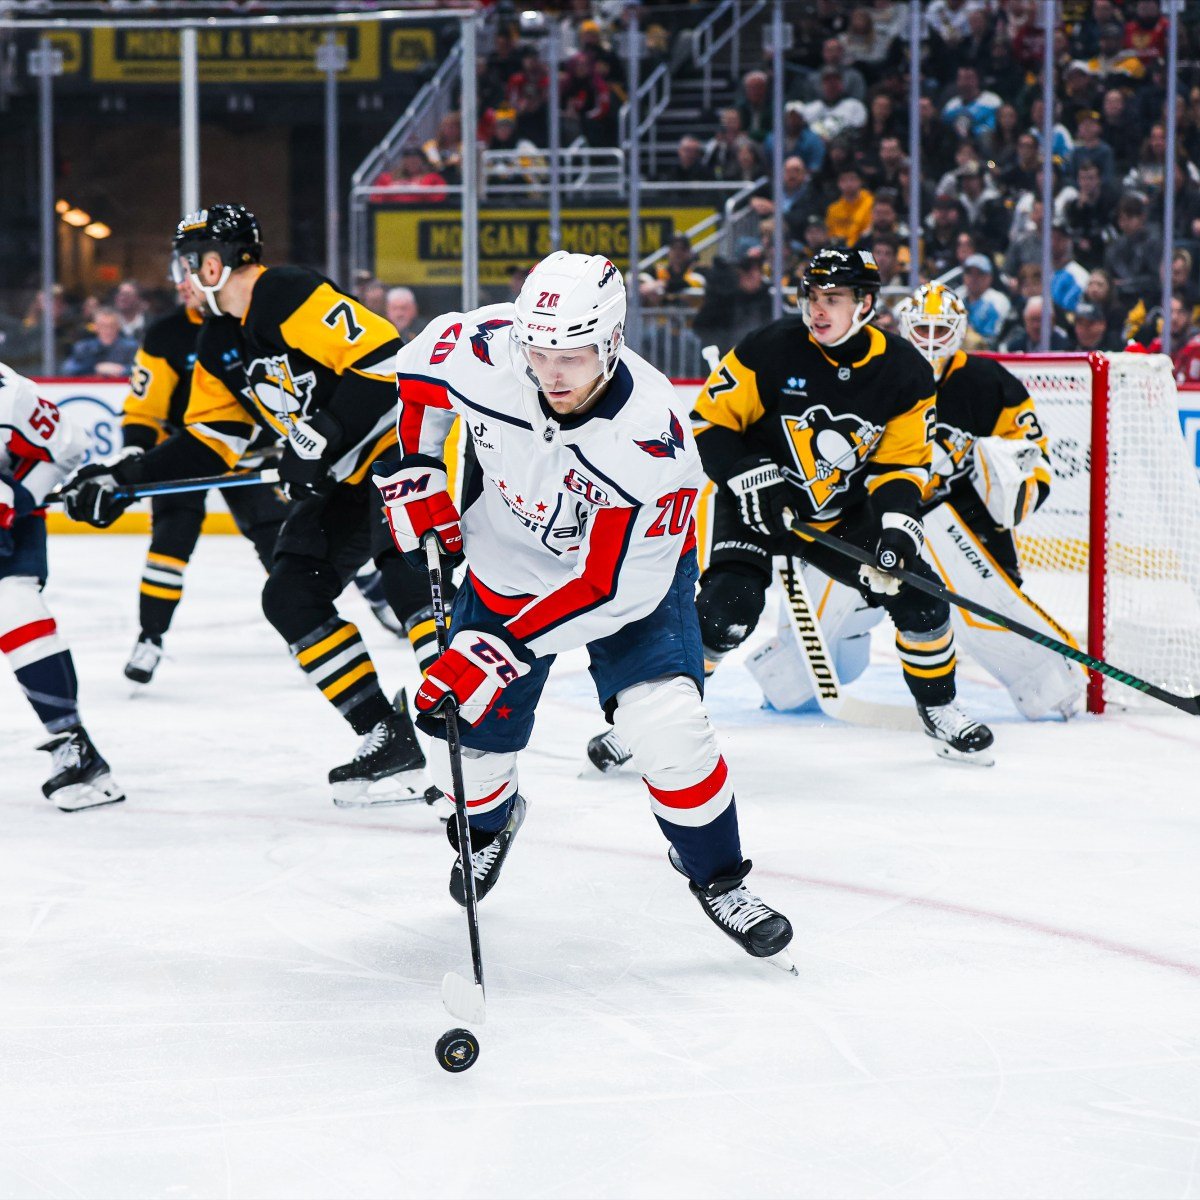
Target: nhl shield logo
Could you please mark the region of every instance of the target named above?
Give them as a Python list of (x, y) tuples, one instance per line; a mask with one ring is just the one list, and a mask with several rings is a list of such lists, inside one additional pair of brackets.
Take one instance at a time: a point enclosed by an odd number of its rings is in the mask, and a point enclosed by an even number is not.
[(798, 417), (785, 415), (781, 418), (796, 468), (784, 467), (783, 474), (807, 493), (815, 512), (819, 512), (839, 494), (847, 490), (854, 475), (865, 462), (883, 435), (884, 429), (851, 413), (837, 418), (824, 405), (815, 405)]
[(843, 366), (838, 369), (837, 375), (838, 379), (844, 382), (850, 379), (851, 375), (851, 370), (848, 366)]

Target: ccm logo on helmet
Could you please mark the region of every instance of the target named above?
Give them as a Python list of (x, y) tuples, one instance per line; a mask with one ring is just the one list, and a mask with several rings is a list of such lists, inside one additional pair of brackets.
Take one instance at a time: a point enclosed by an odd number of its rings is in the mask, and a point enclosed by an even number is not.
[(555, 332), (558, 326), (531, 323), (527, 323), (526, 328), (534, 331)]

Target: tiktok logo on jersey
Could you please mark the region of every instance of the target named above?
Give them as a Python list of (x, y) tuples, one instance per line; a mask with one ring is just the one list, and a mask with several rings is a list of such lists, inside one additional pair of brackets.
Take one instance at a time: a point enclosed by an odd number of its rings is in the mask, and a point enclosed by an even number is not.
[(796, 467), (783, 467), (782, 474), (807, 493), (815, 512), (819, 512), (837, 496), (847, 490), (854, 475), (865, 463), (883, 435), (885, 429), (853, 414), (836, 417), (824, 405), (814, 405), (798, 417), (783, 415), (781, 419)]
[(316, 375), (310, 371), (298, 375), (294, 373), (287, 354), (254, 359), (245, 370), (250, 384), (245, 393), (271, 416), (281, 421), (305, 416), (316, 385)]

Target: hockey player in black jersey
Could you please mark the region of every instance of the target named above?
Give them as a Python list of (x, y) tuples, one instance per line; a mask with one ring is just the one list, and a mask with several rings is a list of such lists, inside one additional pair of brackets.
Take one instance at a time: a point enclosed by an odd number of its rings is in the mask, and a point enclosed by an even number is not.
[[(63, 496), (68, 515), (104, 528), (130, 503), (117, 489), (128, 485), (233, 471), (261, 427), (286, 440), (279, 465), (280, 484), (291, 501), (263, 592), (263, 610), (308, 676), (363, 739), (354, 760), (329, 772), (336, 803), (367, 804), (422, 797), (424, 759), (401, 696), (395, 706), (382, 693), (373, 663), (356, 627), (338, 614), (334, 601), (365, 561), (374, 556), (391, 606), (402, 619), (429, 596), (393, 547), (378, 494), (367, 477), (371, 462), (396, 443), (395, 355), (401, 343), (393, 327), (318, 274), (298, 267), (263, 267), (261, 234), (256, 219), (243, 206), (219, 204), (184, 217), (176, 231), (173, 250), (204, 297), (211, 314), (201, 329), (183, 430), (140, 456), (83, 469)], [(225, 364), (235, 359), (241, 364), (234, 381), (225, 378)]]
[[(879, 289), (879, 272), (869, 253), (828, 248), (813, 256), (802, 278), (802, 314), (775, 321), (742, 340), (714, 369), (696, 403), (698, 444), (707, 474), (717, 483), (712, 552), (697, 601), (708, 661), (713, 664), (748, 637), (763, 610), (773, 554), (800, 557), (884, 607), (894, 622), (904, 676), (925, 727), (943, 757), (991, 765), (992, 733), (966, 715), (956, 700), (954, 639), (948, 604), (902, 584), (887, 571), (898, 566), (936, 578), (921, 556), (925, 536), (919, 516), (929, 481), (936, 416), (933, 379), (929, 366), (907, 341), (868, 325)], [(846, 557), (806, 541), (788, 529), (791, 517), (809, 521), (876, 555), (875, 566), (859, 568)]]
[[(122, 418), (124, 456), (143, 453), (182, 428), (188, 406), (198, 338), (205, 314), (206, 303), (179, 259), (172, 257), (171, 274), (181, 305), (149, 327), (135, 361)], [(183, 594), (184, 573), (198, 540), (207, 508), (204, 491), (156, 496), (151, 501), (152, 535), (139, 590), (139, 636), (123, 673), (139, 685), (150, 682), (163, 655), (163, 640)], [(239, 531), (252, 543), (265, 570), (270, 570), (277, 536), (288, 509), (275, 487), (264, 485), (227, 490), (223, 498)], [(406, 631), (387, 603), (379, 572), (374, 569), (356, 577), (355, 582), (380, 622), (395, 633), (413, 633), (425, 620), (419, 608), (412, 613)], [(274, 429), (260, 428), (238, 468), (256, 468), (276, 456), (280, 436)], [(241, 360), (226, 354), (221, 361), (222, 377), (232, 392), (244, 386)], [(420, 666), (433, 657), (417, 650)]]
[[(204, 299), (187, 274), (172, 270), (180, 306), (150, 325), (136, 357), (122, 416), (123, 458), (143, 454), (183, 428), (199, 332), (204, 320)], [(207, 496), (203, 491), (153, 497), (151, 501), (152, 533), (139, 591), (139, 636), (124, 672), (134, 683), (149, 683), (162, 656), (162, 642), (182, 596), (184, 571), (197, 544), (205, 514)], [(251, 541), (264, 568), (269, 571), (277, 535), (286, 513), (286, 504), (271, 486), (265, 485), (228, 490), (224, 499), (240, 532)], [(235, 358), (222, 363), (223, 377), (229, 388), (240, 387), (241, 362)], [(260, 443), (273, 445), (277, 436), (264, 430), (239, 466), (254, 466), (253, 456)]]
[[(1051, 491), (1052, 473), (1048, 442), (1029, 392), (1021, 381), (1000, 362), (961, 350), (967, 325), (967, 311), (955, 293), (938, 282), (923, 285), (895, 309), (901, 333), (931, 365), (937, 384), (937, 416), (930, 484), (922, 511), (929, 558), (954, 590), (971, 589), (973, 597), (1062, 641), (1072, 642), (1072, 636), (1024, 593), (1015, 531), (1039, 509)], [(1071, 716), (1083, 706), (1086, 675), (1081, 668), (1026, 641), (960, 618), (955, 621), (966, 651), (1007, 688), (1015, 706), (1025, 717)], [(973, 554), (984, 569), (970, 564)]]
[(948, 499), (1013, 582), (1020, 584), (1021, 579), (1013, 528), (1039, 508), (1050, 492), (1051, 476), (1048, 443), (1025, 385), (999, 362), (961, 350), (967, 323), (966, 309), (953, 291), (938, 283), (925, 284), (896, 308), (900, 332), (930, 363), (937, 385), (937, 423), (927, 507)]

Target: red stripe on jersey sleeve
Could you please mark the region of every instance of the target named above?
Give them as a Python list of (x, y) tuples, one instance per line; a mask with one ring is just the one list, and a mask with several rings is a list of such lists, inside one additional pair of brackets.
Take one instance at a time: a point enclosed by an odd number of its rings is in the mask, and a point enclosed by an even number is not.
[(447, 389), (444, 385), (432, 380), (406, 376), (398, 378), (398, 392), (401, 403), (414, 403), (429, 407), (448, 410), (452, 407)]
[(398, 425), (398, 435), (401, 448), (405, 454), (420, 453), (420, 444), (421, 432), (424, 421), (424, 406), (416, 403), (402, 403)]
[(561, 587), (535, 602), (506, 624), (509, 632), (520, 641), (526, 641), (573, 617), (596, 607), (611, 598), (616, 589), (618, 573), (626, 552), (637, 513), (635, 508), (602, 508), (593, 520), (583, 574), (570, 580)]
[(43, 461), (52, 461), (50, 453), (45, 446), (32, 443), (17, 431), (13, 431), (9, 437), (8, 448), (11, 455), (17, 458), (31, 459), (36, 462)]
[(646, 779), (646, 786), (656, 801), (667, 807), (682, 809), (692, 809), (700, 807), (717, 795), (725, 785), (728, 777), (728, 770), (724, 758), (720, 757), (716, 766), (708, 776), (698, 783), (686, 788), (675, 790), (657, 788)]

